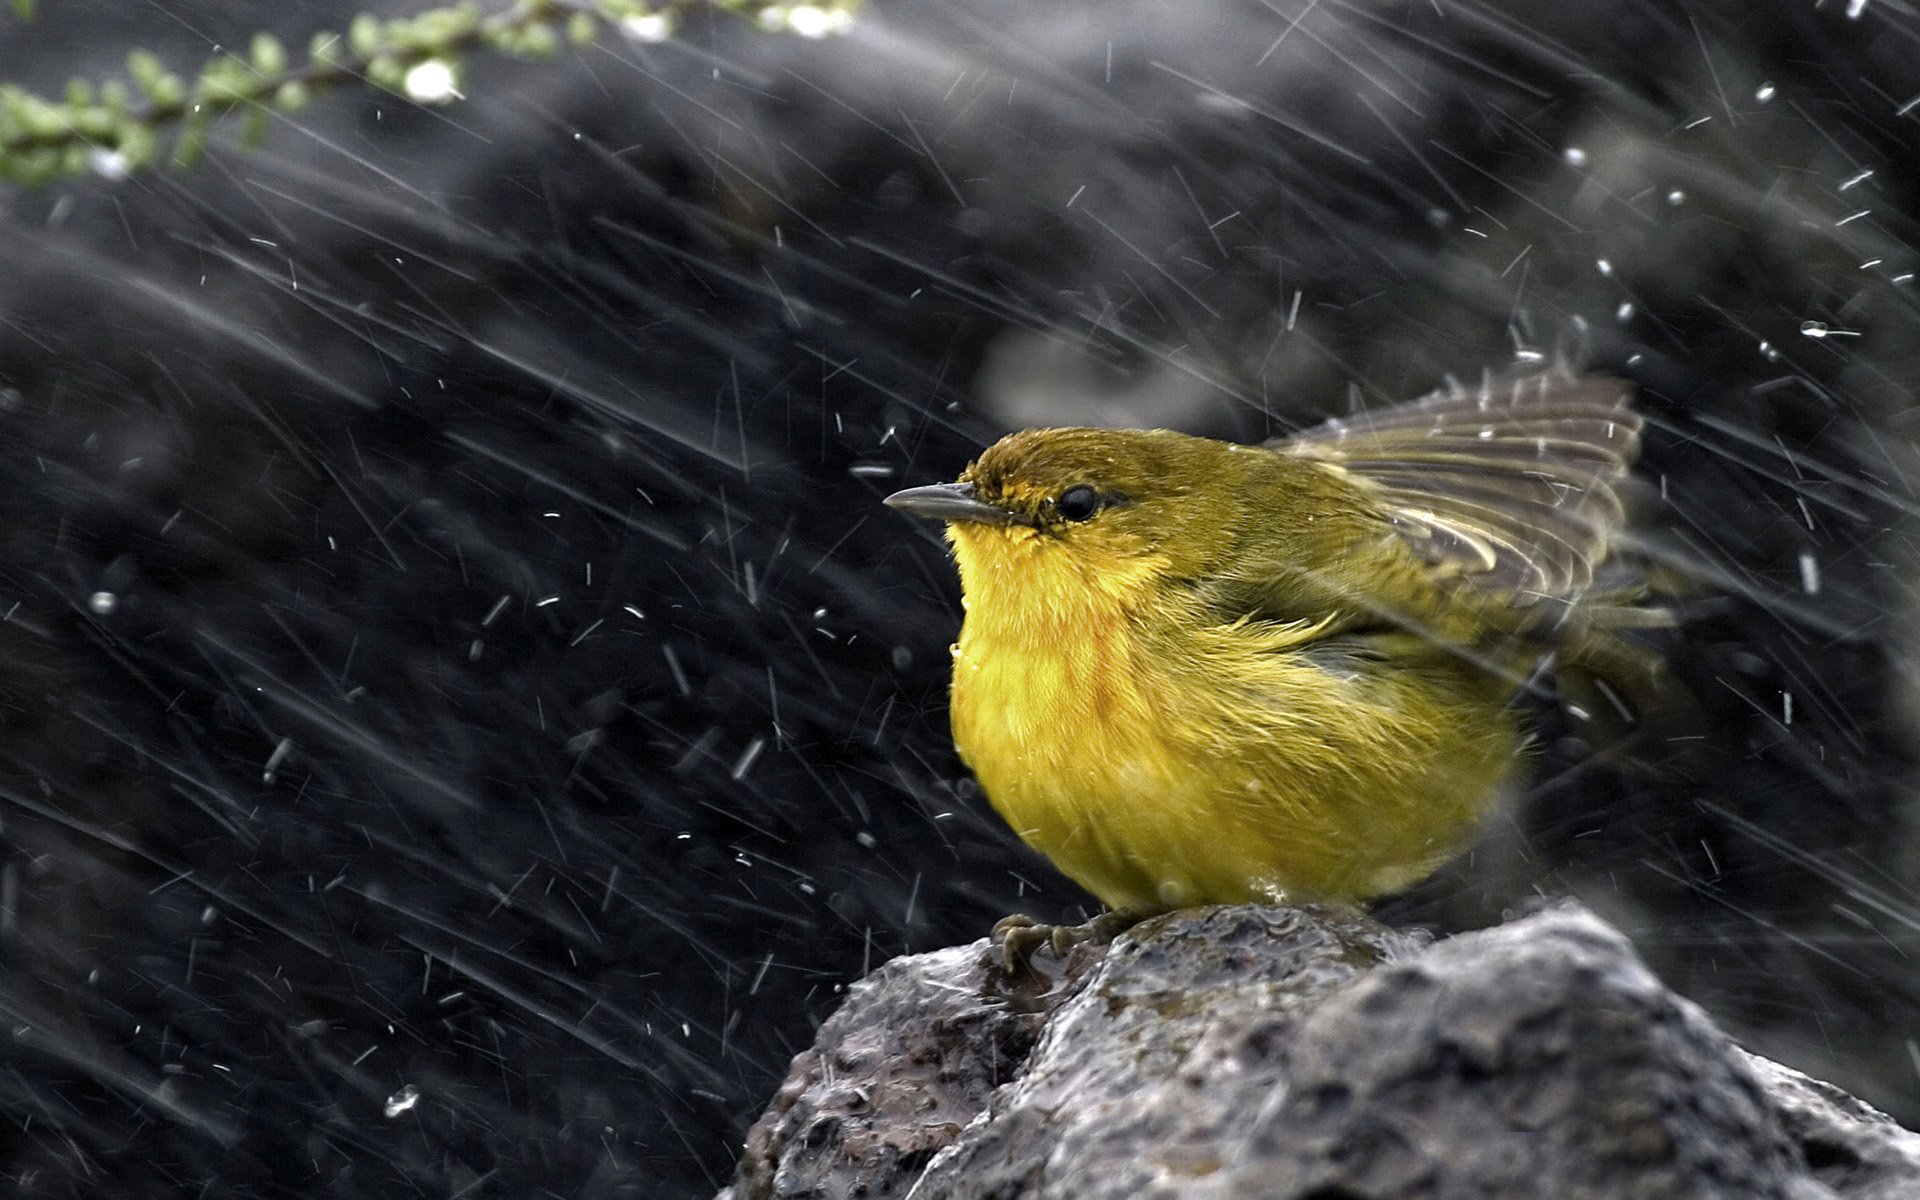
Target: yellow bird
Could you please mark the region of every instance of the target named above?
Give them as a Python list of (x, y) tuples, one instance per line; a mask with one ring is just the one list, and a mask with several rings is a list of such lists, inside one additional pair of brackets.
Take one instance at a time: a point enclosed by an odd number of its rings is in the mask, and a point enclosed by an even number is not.
[(1158, 430), (1042, 429), (1011, 434), (988, 449), (955, 482), (901, 490), (884, 502), (907, 513), (944, 520), (963, 583), (965, 618), (954, 653), (951, 713), (954, 741), (996, 809), (1023, 839), (1111, 908), (1133, 916), (1201, 903), (1358, 901), (1414, 884), (1463, 846), (1517, 771), (1528, 735), (1512, 701), (1545, 656), (1602, 675), (1646, 668), (1613, 631), (1657, 621), (1631, 590), (1596, 579), (1623, 514), (1615, 488), (1636, 453), (1641, 425), (1619, 380), (1543, 373), (1443, 391), (1407, 405), (1338, 420), (1268, 445), (1241, 445)]

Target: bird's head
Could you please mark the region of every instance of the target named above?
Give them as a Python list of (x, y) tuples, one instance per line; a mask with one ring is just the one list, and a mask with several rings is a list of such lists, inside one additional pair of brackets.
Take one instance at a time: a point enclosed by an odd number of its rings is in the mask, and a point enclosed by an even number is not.
[(1242, 447), (1166, 431), (1065, 428), (1029, 430), (1009, 435), (986, 450), (955, 482), (913, 488), (890, 495), (884, 503), (909, 514), (945, 520), (969, 597), (1000, 587), (1080, 589), (1121, 596), (1155, 583), (1200, 577), (1232, 545), (1238, 516)]

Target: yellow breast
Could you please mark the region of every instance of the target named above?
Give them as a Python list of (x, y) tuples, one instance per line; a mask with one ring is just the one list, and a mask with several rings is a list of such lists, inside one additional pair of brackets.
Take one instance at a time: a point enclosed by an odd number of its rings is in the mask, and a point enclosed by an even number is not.
[(1511, 719), (1475, 720), (1490, 709), (1484, 684), (1458, 678), (1335, 677), (1291, 650), (1314, 631), (1290, 626), (1209, 624), (1198, 613), (1165, 611), (1172, 600), (1145, 586), (1162, 568), (1149, 558), (1094, 572), (1028, 530), (961, 530), (953, 538), (967, 596), (967, 615), (956, 651), (951, 714), (956, 745), (998, 811), (1021, 837), (1111, 907), (1151, 911), (1193, 904), (1363, 897), (1414, 881), (1458, 847), (1512, 766), (1518, 733)]

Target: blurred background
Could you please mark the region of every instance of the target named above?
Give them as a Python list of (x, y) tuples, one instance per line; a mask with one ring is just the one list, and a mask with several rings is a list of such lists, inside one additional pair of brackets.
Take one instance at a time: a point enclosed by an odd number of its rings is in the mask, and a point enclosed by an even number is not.
[[(1912, 789), (1920, 119), (1920, 13), (1887, 0), (1544, 4), (1443, 0), (877, 0), (845, 36), (810, 40), (725, 17), (689, 20), (665, 42), (610, 35), (544, 63), (471, 57), (458, 104), (426, 107), (362, 87), (331, 92), (242, 152), (224, 129), (195, 172), (99, 176), (0, 191), (0, 1169), (28, 1196), (702, 1196), (727, 1180), (744, 1130), (849, 983), (890, 956), (975, 939), (1008, 910), (1075, 919), (1092, 904), (1000, 826), (950, 750), (944, 698), (958, 590), (936, 533), (877, 506), (896, 487), (950, 478), (1000, 432), (1035, 424), (1159, 425), (1248, 440), (1524, 363), (1567, 357), (1635, 380), (1650, 422), (1637, 507), (1646, 555), (1703, 587), (1665, 647), (1701, 718), (1635, 762), (1542, 712), (1539, 782), (1469, 858), (1381, 913), (1446, 931), (1545, 895), (1577, 894), (1628, 931), (1660, 973), (1753, 1047), (1920, 1122), (1920, 918)], [(359, 10), (327, 0), (43, 0), (36, 21), (5, 20), (0, 79), (56, 94), (69, 76), (109, 77), (142, 45), (182, 72), (268, 28), (296, 46)]]

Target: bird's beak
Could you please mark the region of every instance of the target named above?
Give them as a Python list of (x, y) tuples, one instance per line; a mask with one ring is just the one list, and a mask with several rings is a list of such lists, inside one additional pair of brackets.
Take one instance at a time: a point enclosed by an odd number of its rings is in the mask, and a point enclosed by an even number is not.
[(912, 515), (933, 519), (1001, 525), (1030, 523), (1023, 515), (976, 499), (974, 485), (970, 483), (944, 483), (905, 489), (884, 498), (884, 504)]

